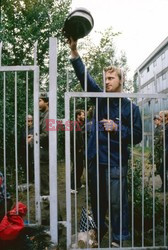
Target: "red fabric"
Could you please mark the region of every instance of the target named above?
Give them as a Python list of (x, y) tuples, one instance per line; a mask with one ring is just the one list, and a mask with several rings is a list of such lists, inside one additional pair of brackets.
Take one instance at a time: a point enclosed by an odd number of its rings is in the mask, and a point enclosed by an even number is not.
[(0, 187), (2, 185), (3, 181), (2, 177), (0, 177)]
[[(8, 212), (6, 216), (4, 216), (4, 217), (0, 224), (0, 239), (3, 240), (14, 240), (18, 236), (20, 231), (24, 228), (24, 222), (22, 217), (26, 215), (27, 211), (27, 207), (22, 203), (20, 202), (19, 201), (17, 206), (15, 205), (13, 209)], [(17, 208), (18, 210), (18, 215), (17, 212)]]

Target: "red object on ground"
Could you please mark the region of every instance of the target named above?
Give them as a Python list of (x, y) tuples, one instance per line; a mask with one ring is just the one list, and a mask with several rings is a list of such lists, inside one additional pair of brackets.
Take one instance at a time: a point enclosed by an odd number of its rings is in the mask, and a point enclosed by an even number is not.
[(8, 215), (5, 215), (0, 224), (0, 239), (3, 240), (12, 240), (16, 239), (20, 232), (24, 227), (24, 222), (22, 217), (26, 215), (27, 211), (27, 206), (20, 202), (18, 202), (18, 204), (14, 206), (15, 207), (6, 214)]

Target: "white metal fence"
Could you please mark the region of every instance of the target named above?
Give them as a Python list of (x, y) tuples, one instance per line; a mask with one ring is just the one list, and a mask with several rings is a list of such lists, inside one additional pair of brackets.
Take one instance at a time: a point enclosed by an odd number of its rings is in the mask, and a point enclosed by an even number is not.
[[(160, 100), (160, 106), (159, 110), (164, 110), (168, 108), (163, 105), (164, 101), (168, 96), (165, 94), (141, 94), (111, 93), (65, 92), (65, 117), (63, 121), (65, 129), (65, 180), (62, 176), (65, 185), (66, 205), (66, 214), (64, 222), (66, 229), (66, 246), (59, 249), (78, 249), (79, 225), (82, 207), (86, 207), (86, 210), (91, 209), (90, 194), (88, 179), (89, 179), (88, 167), (87, 150), (88, 139), (87, 132), (87, 124), (85, 127), (85, 133), (84, 137), (85, 143), (85, 167), (83, 181), (85, 188), (80, 190), (74, 195), (71, 194), (71, 167), (72, 163), (71, 150), (71, 129), (66, 129), (66, 121), (68, 125), (72, 119), (75, 120), (75, 111), (79, 106), (78, 99), (83, 100), (82, 109), (87, 113), (89, 106), (89, 98), (95, 98), (96, 104), (99, 98), (104, 98), (108, 100), (112, 98), (120, 98), (118, 99), (128, 98), (131, 103), (135, 102), (139, 104), (142, 120), (142, 142), (134, 147), (132, 135), (130, 146), (129, 175), (129, 210), (130, 218), (129, 222), (130, 238), (125, 244), (120, 238), (120, 249), (167, 249), (168, 241), (167, 197), (165, 180), (164, 185), (164, 189), (162, 193), (158, 193), (157, 190), (161, 185), (161, 180), (159, 175), (155, 175), (156, 168), (155, 164), (154, 137), (154, 129), (153, 118), (156, 113), (155, 110), (156, 100)], [(39, 92), (39, 68), (36, 64), (32, 66), (0, 66), (1, 81), (3, 92), (2, 98), (3, 100), (2, 118), (3, 135), (2, 133), (1, 144), (3, 144), (3, 152), (0, 153), (3, 157), (3, 165), (0, 166), (5, 178), (6, 187), (13, 185), (15, 188), (13, 197), (17, 203), (20, 199), (20, 195), (19, 191), (20, 181), (18, 161), (17, 121), (19, 116), (17, 106), (18, 84), (19, 72), (25, 73), (25, 115), (27, 116), (29, 111), (28, 94), (28, 86), (33, 84), (33, 105), (34, 127), (34, 162), (35, 182), (33, 191), (30, 190), (29, 182), (27, 176), (26, 193), (26, 202), (28, 209), (28, 224), (41, 224), (41, 205), (44, 197), (40, 196), (40, 166), (39, 149), (40, 145), (39, 138), (39, 110), (38, 106)], [(58, 197), (60, 197), (58, 186), (58, 164), (57, 154), (59, 145), (57, 145), (58, 138), (57, 129), (49, 131), (49, 161), (50, 195), (46, 197), (50, 202), (50, 231), (52, 240), (57, 246), (58, 242)], [(54, 37), (50, 39), (49, 101), (51, 104), (49, 110), (49, 119), (53, 119), (57, 122), (57, 41)], [(14, 146), (14, 161), (13, 165), (9, 167), (7, 147), (6, 143), (11, 141), (7, 139), (7, 108), (8, 102), (6, 88), (8, 83), (13, 83), (14, 101), (13, 105), (14, 109)], [(110, 249), (112, 240), (110, 219), (112, 215), (109, 208), (106, 218), (108, 228), (107, 232), (102, 242), (98, 238), (98, 249)], [(145, 112), (144, 106), (145, 102), (150, 100), (153, 107), (151, 114)], [(165, 157), (165, 145), (163, 145), (163, 165), (164, 181), (167, 177)], [(15, 183), (9, 183), (10, 177), (10, 173), (9, 168), (13, 168), (15, 175)], [(148, 116), (151, 130), (145, 131), (145, 120)], [(120, 205), (120, 233), (122, 230), (122, 206)], [(151, 137), (149, 147), (146, 147), (145, 141), (146, 136)], [(120, 203), (122, 205), (122, 181), (120, 181)], [(89, 250), (89, 235), (86, 239), (86, 245), (82, 247)], [(97, 133), (97, 150), (96, 157), (99, 158), (98, 143), (98, 131)], [(122, 179), (122, 163), (120, 160), (120, 180)], [(148, 162), (149, 150), (151, 151), (151, 163)], [(119, 150), (122, 152), (122, 145), (120, 140)], [(13, 74), (8, 81), (8, 72)], [(5, 199), (5, 208), (7, 212), (7, 199)], [(34, 210), (35, 218), (33, 218), (31, 210)], [(131, 119), (131, 130), (133, 130), (133, 122)], [(136, 186), (137, 181), (141, 182), (140, 186)], [(96, 108), (97, 118), (98, 123), (98, 108)], [(139, 163), (139, 169), (136, 165), (137, 159)], [(100, 227), (98, 227), (98, 235), (100, 234)], [(163, 132), (163, 138), (165, 138), (165, 132)], [(74, 144), (75, 142), (75, 132), (74, 134)], [(35, 196), (35, 201), (31, 198)], [(119, 115), (121, 117), (121, 108)], [(165, 122), (162, 127), (165, 128)], [(110, 208), (110, 202), (107, 207)], [(30, 78), (29, 71), (32, 76)], [(110, 193), (108, 197), (110, 201)]]
[[(112, 98), (119, 98), (119, 101), (127, 97), (130, 101), (132, 110), (132, 103), (140, 103), (139, 107), (141, 111), (142, 123), (142, 140), (140, 144), (135, 146), (133, 144), (133, 116), (131, 119), (131, 131), (130, 156), (128, 172), (129, 186), (129, 208), (130, 220), (129, 222), (130, 238), (127, 242), (120, 240), (120, 249), (167, 249), (168, 242), (167, 221), (167, 196), (165, 180), (168, 176), (165, 158), (165, 125), (163, 121), (163, 146), (162, 159), (164, 178), (164, 189), (162, 193), (157, 192), (161, 186), (161, 180), (159, 174), (156, 174), (156, 163), (154, 145), (154, 115), (156, 115), (154, 106), (157, 100), (160, 99), (160, 110), (164, 110), (167, 108), (162, 104), (167, 97), (165, 94), (142, 94), (138, 93), (134, 94), (127, 93), (96, 93), (80, 92), (76, 93), (72, 92), (67, 92), (65, 95), (65, 122), (72, 119), (70, 115), (72, 113), (75, 118), (75, 110), (79, 107), (81, 98), (84, 99), (84, 104), (83, 108), (87, 115), (88, 107), (88, 102), (89, 98), (95, 98), (95, 102), (98, 103), (98, 98), (104, 98), (108, 100)], [(65, 142), (66, 150), (66, 193), (67, 215), (67, 249), (74, 249), (81, 241), (79, 232), (82, 207), (85, 207), (86, 211), (91, 209), (89, 186), (88, 182), (89, 176), (89, 166), (87, 156), (88, 133), (87, 128), (87, 123), (85, 123), (85, 178), (84, 180), (85, 188), (72, 195), (70, 192), (71, 188), (71, 155), (72, 153), (70, 149), (71, 142), (70, 129), (66, 130), (66, 138)], [(110, 211), (110, 202), (108, 204), (108, 212), (106, 216), (106, 222), (108, 225), (108, 230), (102, 243), (98, 238), (98, 249), (110, 249), (112, 240), (111, 233), (112, 230), (110, 220), (111, 216), (113, 216)], [(145, 128), (144, 124), (147, 115), (151, 127), (150, 136), (151, 143), (147, 148), (145, 145)], [(153, 106), (152, 113), (145, 113), (144, 107), (144, 103), (150, 100)], [(90, 244), (90, 237), (88, 234), (87, 239), (87, 243), (84, 244), (86, 249), (92, 248)], [(122, 231), (122, 210), (120, 205), (120, 230)], [(120, 180), (120, 204), (122, 203), (122, 183)], [(99, 148), (98, 132), (97, 134), (96, 141), (97, 149)], [(121, 180), (122, 168), (122, 164), (120, 160), (120, 178)], [(96, 107), (95, 112), (97, 113), (96, 118), (98, 124), (98, 107)], [(122, 143), (120, 140), (120, 151), (122, 156)], [(99, 159), (99, 151), (97, 150), (96, 154), (96, 158)], [(137, 177), (141, 184), (136, 186)], [(108, 146), (108, 151), (112, 150), (109, 143)], [(96, 189), (98, 189), (97, 198), (99, 193), (99, 183)], [(76, 136), (74, 132), (74, 144), (76, 140)], [(97, 167), (97, 171), (99, 172), (101, 168)], [(100, 227), (97, 230), (99, 235)], [(109, 185), (110, 187), (110, 179), (108, 179)], [(75, 169), (78, 167), (75, 163)], [(73, 152), (75, 158), (76, 153)], [(142, 196), (139, 200), (138, 196)], [(72, 100), (73, 105), (70, 104)], [(97, 208), (99, 212), (99, 205)], [(162, 229), (160, 232), (158, 228)], [(99, 182), (97, 178), (97, 184)], [(108, 192), (109, 198), (110, 200), (110, 196)], [(110, 168), (108, 170), (110, 173)]]
[[(4, 175), (5, 189), (5, 193), (10, 191), (13, 201), (13, 203), (24, 200), (28, 208), (27, 219), (27, 224), (41, 224), (41, 203), (47, 199), (50, 203), (50, 222), (50, 231), (52, 242), (58, 245), (58, 229), (57, 225), (58, 221), (57, 212), (57, 147), (57, 131), (50, 131), (49, 134), (50, 161), (49, 160), (50, 192), (50, 196), (46, 196), (44, 197), (40, 195), (40, 161), (39, 120), (39, 68), (36, 64), (37, 42), (35, 45), (34, 62), (34, 66), (4, 66), (0, 66), (1, 87), (3, 92), (1, 102), (3, 109), (1, 115), (2, 119), (1, 120), (1, 154), (3, 157), (3, 163), (1, 160), (1, 170)], [(34, 136), (34, 180), (33, 189), (29, 182), (29, 156), (28, 143), (26, 146), (26, 170), (19, 167), (19, 151), (18, 147), (22, 147), (19, 140), (18, 119), (22, 119), (24, 128), (26, 124), (26, 118), (31, 110), (33, 114)], [(57, 62), (57, 40), (53, 38), (50, 38), (50, 58), (49, 99), (52, 104), (49, 112), (49, 116), (56, 120), (56, 114), (57, 107), (56, 92), (57, 88), (56, 84)], [(8, 91), (9, 83), (14, 97), (11, 101), (8, 97)], [(23, 185), (22, 169), (26, 174), (27, 183)], [(20, 114), (18, 108), (20, 104), (25, 114)], [(21, 195), (20, 191), (26, 190), (26, 198)], [(8, 209), (6, 196), (5, 198), (5, 213)], [(13, 113), (10, 114), (10, 120), (8, 119), (9, 113), (9, 108), (13, 109)], [(24, 86), (21, 93), (19, 87), (20, 82)], [(26, 138), (28, 135), (28, 128), (26, 125)], [(22, 99), (18, 99), (18, 95), (25, 97)], [(31, 100), (29, 100), (29, 94), (31, 91)], [(2, 44), (1, 42), (0, 53), (2, 50)], [(13, 131), (11, 131), (12, 123), (13, 125)], [(11, 137), (9, 139), (8, 133), (10, 133)], [(1, 61), (1, 52), (0, 54), (0, 63)], [(10, 155), (13, 150), (13, 156)], [(18, 100), (21, 100), (21, 104)], [(10, 128), (10, 131), (6, 130)]]

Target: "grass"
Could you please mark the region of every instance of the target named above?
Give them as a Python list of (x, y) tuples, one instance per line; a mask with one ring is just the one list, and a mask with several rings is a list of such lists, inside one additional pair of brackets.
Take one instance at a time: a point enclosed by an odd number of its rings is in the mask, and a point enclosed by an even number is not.
[[(82, 206), (86, 207), (86, 188), (79, 190), (78, 195), (71, 195), (71, 213), (72, 217), (71, 221), (72, 223), (72, 237), (75, 241), (76, 238), (75, 233), (79, 232), (79, 224)], [(61, 214), (64, 222), (66, 219), (66, 190), (65, 183), (66, 185), (65, 170), (65, 162), (58, 162), (58, 198)], [(164, 240), (163, 235), (164, 222), (163, 211), (162, 209), (159, 220), (156, 221), (155, 230), (155, 242), (156, 246), (163, 245)], [(153, 186), (152, 178), (152, 166), (148, 162), (148, 156), (150, 151), (147, 147), (145, 150), (145, 160), (144, 158), (145, 166), (145, 185)], [(134, 227), (134, 246), (142, 246), (142, 230), (140, 226), (138, 229), (138, 220), (141, 225), (142, 218), (140, 213), (138, 219), (138, 215), (136, 215)], [(150, 222), (144, 222), (148, 224), (145, 230), (144, 239), (144, 246), (152, 246), (154, 242), (153, 241), (153, 214), (151, 214), (151, 218)], [(67, 239), (66, 234), (66, 228), (62, 226), (59, 226), (59, 245), (56, 249), (62, 250), (66, 250), (66, 243)], [(35, 219), (35, 208), (34, 193), (34, 189), (32, 186), (29, 193), (30, 199), (29, 204), (30, 202), (30, 222), (34, 223)], [(134, 158), (142, 161), (142, 157), (141, 155), (142, 151), (142, 147), (135, 147), (134, 152)], [(26, 204), (27, 204), (26, 191), (22, 192), (19, 192), (19, 200)], [(102, 242), (101, 247), (108, 247), (109, 242), (108, 237), (108, 232), (104, 238)], [(164, 198), (162, 193), (155, 193), (155, 194), (158, 198), (161, 205), (163, 209), (163, 206)], [(160, 177), (156, 175), (155, 180), (156, 184), (156, 188), (160, 186)], [(132, 245), (132, 241), (127, 241), (124, 246), (131, 247)], [(83, 177), (83, 183), (85, 183), (85, 174)], [(132, 231), (131, 224), (130, 220), (130, 231)], [(166, 207), (167, 211), (166, 214), (168, 214), (168, 206)], [(168, 193), (166, 198), (168, 202)], [(89, 203), (90, 201), (90, 197), (88, 197)], [(167, 229), (168, 227), (168, 219), (167, 221)], [(131, 206), (130, 211), (131, 213)]]

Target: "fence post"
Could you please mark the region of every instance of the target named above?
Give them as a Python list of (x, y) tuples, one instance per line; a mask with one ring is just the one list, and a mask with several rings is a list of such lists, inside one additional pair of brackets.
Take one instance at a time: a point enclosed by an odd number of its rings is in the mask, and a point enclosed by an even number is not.
[[(51, 239), (53, 243), (57, 245), (58, 243), (58, 202), (57, 181), (57, 133), (56, 129), (53, 131), (49, 131), (49, 164), (50, 196), (50, 227)], [(54, 119), (56, 125), (57, 117), (57, 39), (55, 38), (50, 38), (49, 41), (49, 60), (50, 58), (49, 67), (49, 103), (53, 105), (49, 105), (49, 119)]]

